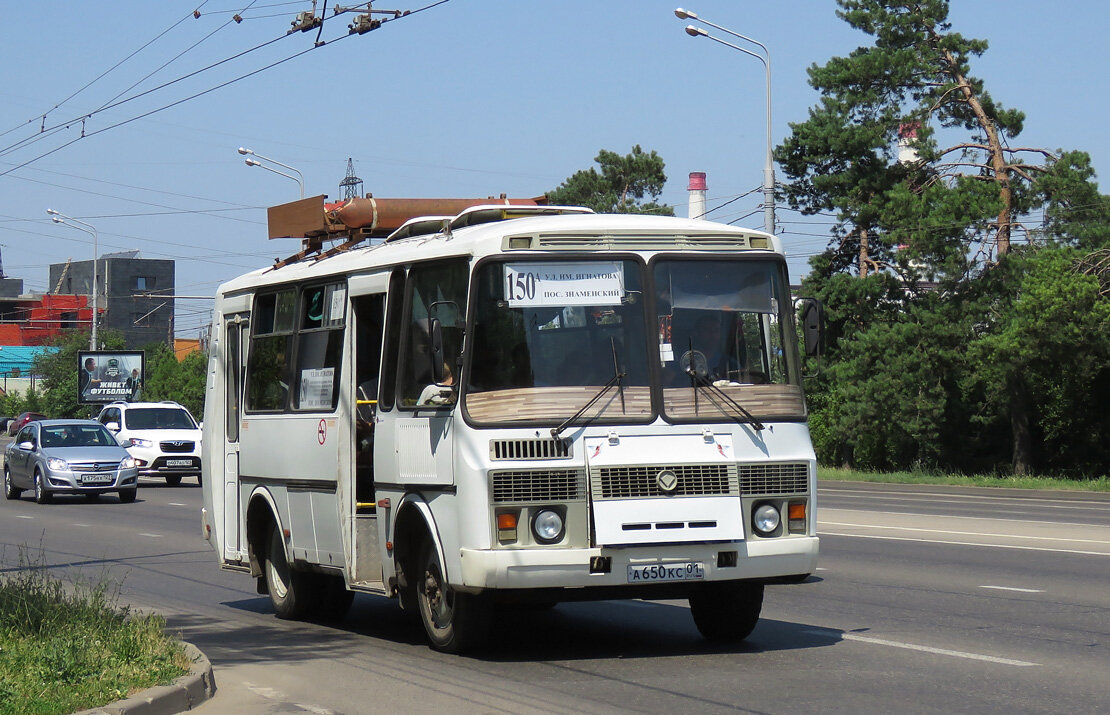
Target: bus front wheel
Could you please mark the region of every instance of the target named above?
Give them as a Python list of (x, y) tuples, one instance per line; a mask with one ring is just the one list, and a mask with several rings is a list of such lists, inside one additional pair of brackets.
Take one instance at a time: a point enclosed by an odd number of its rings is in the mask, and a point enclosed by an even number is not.
[(280, 531), (275, 523), (271, 528), (264, 572), (271, 602), (277, 617), (286, 620), (300, 619), (305, 615), (310, 605), (309, 582), (306, 574), (292, 569), (285, 556), (284, 541)]
[(479, 647), (488, 634), (490, 619), (490, 608), (487, 600), (477, 595), (457, 592), (447, 584), (438, 553), (433, 543), (426, 539), (421, 552), (415, 587), (419, 613), (433, 649), (450, 653), (459, 653)]
[(701, 588), (690, 596), (689, 603), (694, 622), (700, 633), (708, 640), (716, 642), (736, 642), (744, 640), (754, 629), (760, 616), (765, 586), (761, 583), (721, 582), (704, 584)]

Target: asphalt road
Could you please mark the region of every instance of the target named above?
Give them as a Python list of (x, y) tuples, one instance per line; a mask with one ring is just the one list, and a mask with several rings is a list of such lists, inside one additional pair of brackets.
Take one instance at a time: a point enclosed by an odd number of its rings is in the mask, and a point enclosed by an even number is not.
[(0, 571), (17, 567), (21, 549), (40, 555), (63, 577), (122, 579), (123, 600), (165, 614), (171, 628), (206, 652), (214, 665), (218, 694), (198, 711), (210, 713), (359, 713), (393, 710), (405, 712), (729, 712), (1102, 713), (1110, 699), (1110, 496), (834, 483), (821, 484), (819, 514), (822, 554), (819, 572), (806, 584), (768, 587), (761, 623), (745, 645), (718, 649), (700, 639), (684, 602), (609, 602), (561, 605), (552, 610), (502, 613), (492, 649), (477, 658), (439, 655), (425, 645), (420, 624), (388, 600), (360, 595), (342, 627), (278, 621), (247, 576), (222, 572), (199, 530), (200, 489), (189, 479), (177, 488), (144, 480), (135, 504), (120, 504), (113, 495), (92, 504), (77, 496), (39, 507), (29, 498), (0, 502)]

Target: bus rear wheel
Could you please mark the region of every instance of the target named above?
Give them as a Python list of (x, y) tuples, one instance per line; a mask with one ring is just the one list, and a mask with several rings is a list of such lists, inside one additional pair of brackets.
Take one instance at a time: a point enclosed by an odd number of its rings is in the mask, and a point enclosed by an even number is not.
[(707, 640), (715, 642), (739, 642), (748, 637), (754, 629), (759, 619), (764, 593), (764, 583), (730, 582), (707, 583), (689, 597), (690, 608), (696, 627)]
[(265, 566), (264, 570), (267, 588), (274, 611), (277, 617), (284, 620), (293, 620), (303, 618), (308, 611), (311, 603), (310, 583), (309, 574), (293, 570), (286, 558), (283, 537), (276, 524), (271, 527)]
[(460, 653), (480, 647), (488, 634), (490, 619), (490, 606), (487, 600), (478, 595), (457, 592), (447, 584), (437, 550), (431, 540), (426, 540), (421, 551), (415, 587), (419, 611), (425, 630), (433, 648), (446, 653)]

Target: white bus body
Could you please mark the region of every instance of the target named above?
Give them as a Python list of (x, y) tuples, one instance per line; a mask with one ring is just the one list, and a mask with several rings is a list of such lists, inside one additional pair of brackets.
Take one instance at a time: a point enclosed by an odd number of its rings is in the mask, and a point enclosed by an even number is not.
[(355, 591), (398, 597), (403, 607), (419, 609), (433, 647), (454, 652), (480, 644), (497, 603), (623, 598), (688, 598), (698, 630), (711, 639), (746, 638), (759, 617), (764, 582), (802, 580), (816, 569), (816, 462), (808, 432), (792, 300), (781, 246), (774, 236), (705, 221), (551, 209), (480, 223), (505, 209), (484, 207), (422, 224), (384, 242), (250, 273), (221, 286), (216, 297), (204, 419), (203, 530), (224, 568), (251, 573), (283, 618), (342, 618)]

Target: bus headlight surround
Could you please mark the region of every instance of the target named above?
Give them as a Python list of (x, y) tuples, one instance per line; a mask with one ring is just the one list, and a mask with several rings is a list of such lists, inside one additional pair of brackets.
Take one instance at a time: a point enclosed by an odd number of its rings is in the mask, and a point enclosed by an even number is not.
[(553, 544), (562, 540), (565, 532), (565, 522), (562, 514), (557, 510), (550, 508), (542, 508), (536, 512), (532, 519), (531, 527), (533, 536), (539, 544)]
[(752, 525), (756, 532), (764, 536), (769, 536), (775, 533), (780, 525), (781, 519), (779, 511), (775, 505), (766, 502), (756, 506), (752, 515)]

